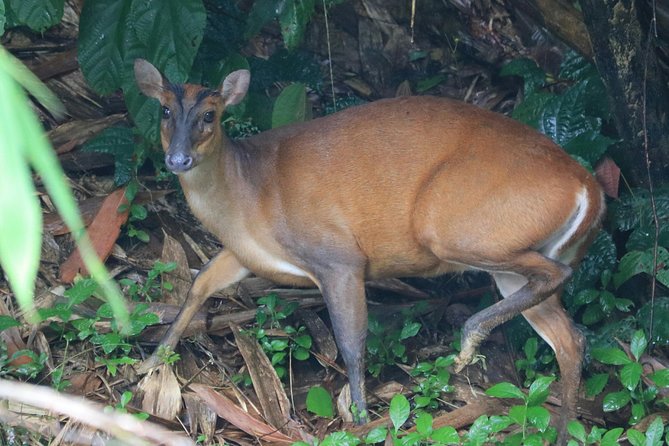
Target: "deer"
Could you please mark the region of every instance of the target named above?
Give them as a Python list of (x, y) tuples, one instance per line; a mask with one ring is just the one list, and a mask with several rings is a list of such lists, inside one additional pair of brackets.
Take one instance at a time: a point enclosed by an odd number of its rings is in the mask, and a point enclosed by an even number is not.
[[(557, 425), (560, 443), (566, 443), (566, 422), (576, 417), (585, 339), (561, 304), (561, 290), (596, 236), (605, 207), (602, 189), (589, 172), (544, 135), (508, 117), (452, 99), (427, 96), (413, 96), (379, 100), (305, 122), (287, 125), (234, 141), (227, 137), (220, 123), (226, 108), (242, 102), (250, 86), (249, 70), (232, 71), (215, 90), (198, 85), (172, 83), (147, 60), (137, 59), (134, 64), (135, 79), (142, 93), (161, 102), (160, 136), (167, 168), (177, 176), (192, 213), (225, 247), (196, 275), (181, 311), (159, 344), (174, 349), (191, 319), (212, 294), (254, 274), (280, 284), (301, 287), (315, 286), (321, 291), (346, 370), (358, 423), (367, 422), (364, 367), (368, 315), (364, 281), (400, 277), (425, 277), (481, 270), (490, 274), (503, 299), (471, 316), (463, 325), (460, 352), (454, 365), (457, 373), (474, 360), (477, 349), (494, 328), (521, 314), (555, 352), (561, 376), (561, 409)], [(160, 364), (156, 352), (142, 363), (141, 373)]]

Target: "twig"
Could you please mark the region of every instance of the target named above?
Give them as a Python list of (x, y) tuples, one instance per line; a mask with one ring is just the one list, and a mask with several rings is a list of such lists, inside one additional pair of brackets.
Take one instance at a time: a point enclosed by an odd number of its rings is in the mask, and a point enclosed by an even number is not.
[(333, 111), (336, 112), (337, 108), (335, 92), (334, 83), (333, 69), (330, 36), (329, 24), (328, 11), (326, 3), (326, 0), (323, 0), (324, 16), (326, 33), (326, 37), (328, 54), (328, 59), (329, 73), (331, 86), (333, 106)]
[(654, 344), (653, 338), (654, 324), (654, 307), (657, 284), (656, 275), (658, 260), (658, 254), (660, 230), (659, 219), (657, 212), (653, 182), (651, 172), (651, 163), (649, 153), (649, 147), (647, 123), (647, 87), (648, 57), (650, 52), (653, 33), (654, 23), (656, 18), (654, 13), (649, 29), (646, 48), (644, 56), (643, 99), (642, 119), (644, 143), (643, 145), (646, 169), (654, 227), (653, 261), (652, 265), (651, 284), (651, 300), (649, 330), (649, 338), (651, 341), (651, 349)]
[(134, 445), (141, 445), (160, 444), (178, 446), (194, 445), (191, 439), (168, 431), (154, 424), (140, 420), (128, 414), (114, 413), (105, 413), (101, 407), (82, 398), (62, 394), (48, 387), (41, 386), (0, 379), (0, 399), (15, 401), (65, 415), (81, 423), (113, 435), (125, 444)]

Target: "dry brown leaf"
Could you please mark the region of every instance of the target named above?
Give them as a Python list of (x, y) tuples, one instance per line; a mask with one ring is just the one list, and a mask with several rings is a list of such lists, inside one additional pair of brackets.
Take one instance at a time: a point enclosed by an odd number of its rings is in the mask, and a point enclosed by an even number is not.
[[(122, 204), (128, 204), (125, 194), (125, 187), (115, 191), (105, 198), (100, 209), (91, 223), (88, 229), (89, 236), (96, 252), (100, 259), (104, 262), (111, 252), (114, 245), (120, 233), (122, 225), (127, 221), (129, 208), (122, 212), (117, 211)], [(79, 251), (75, 250), (65, 262), (61, 265), (60, 272), (60, 280), (67, 283), (71, 283), (79, 272), (83, 274), (87, 272), (84, 265)]]
[(85, 372), (73, 374), (67, 377), (71, 384), (66, 390), (69, 393), (84, 396), (91, 394), (95, 392), (102, 387), (103, 383), (102, 379), (94, 372)]
[(290, 416), (290, 403), (281, 382), (268, 358), (256, 340), (243, 333), (238, 326), (231, 324), (232, 331), (238, 348), (247, 366), (255, 390), (265, 417), (272, 425), (285, 431), (287, 426), (291, 423)]
[(342, 388), (340, 393), (337, 399), (337, 411), (342, 420), (349, 423), (353, 423), (353, 416), (349, 408), (351, 407), (352, 403), (350, 392), (350, 387), (348, 382)]
[(215, 434), (216, 428), (217, 415), (213, 408), (208, 405), (205, 401), (196, 394), (191, 392), (183, 393), (183, 397), (190, 424), (190, 435), (194, 437), (201, 433), (209, 439), (213, 438)]
[(263, 444), (273, 443), (278, 444), (291, 444), (301, 439), (299, 438), (292, 438), (278, 431), (273, 427), (247, 413), (229, 399), (208, 386), (200, 384), (191, 384), (190, 388), (197, 393), (200, 398), (221, 417), (245, 432), (260, 439)]
[(164, 302), (171, 304), (181, 305), (185, 302), (188, 291), (191, 285), (191, 279), (186, 254), (182, 246), (179, 242), (164, 231), (163, 230), (164, 237), (162, 254), (161, 255), (161, 261), (165, 263), (171, 262), (175, 262), (177, 266), (174, 270), (163, 275), (164, 279), (171, 283), (174, 288), (170, 291), (166, 291), (162, 294), (165, 296)]
[(166, 364), (162, 364), (149, 372), (138, 384), (138, 389), (143, 392), (142, 405), (142, 410), (168, 420), (174, 419), (178, 414), (182, 407), (181, 389), (173, 370), (171, 366)]
[(621, 170), (611, 158), (605, 156), (595, 168), (595, 175), (607, 195), (613, 198), (618, 198), (618, 193)]
[[(7, 347), (8, 356), (11, 360), (9, 365), (16, 367), (32, 362), (32, 357), (25, 355), (20, 355), (14, 358), (12, 358), (16, 352), (27, 349), (26, 343), (22, 339), (21, 334), (18, 327), (11, 327), (4, 330), (0, 331), (0, 340), (4, 341)], [(13, 316), (2, 299), (0, 299), (0, 315)]]

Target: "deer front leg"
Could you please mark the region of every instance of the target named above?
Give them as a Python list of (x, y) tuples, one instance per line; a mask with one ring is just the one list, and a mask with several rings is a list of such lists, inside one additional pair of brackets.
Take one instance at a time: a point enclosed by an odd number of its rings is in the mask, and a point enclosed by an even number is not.
[(357, 409), (354, 413), (355, 423), (362, 424), (367, 421), (364, 381), (365, 368), (364, 364), (365, 346), (368, 323), (363, 274), (343, 268), (334, 268), (325, 274), (320, 275), (320, 287), (332, 323), (334, 335), (346, 366), (351, 392), (351, 398)]
[[(160, 344), (173, 350), (176, 346), (191, 320), (207, 299), (214, 293), (241, 280), (251, 272), (240, 264), (232, 252), (223, 250), (206, 264), (196, 277), (190, 289), (186, 300), (176, 319), (166, 333)], [(139, 365), (137, 370), (141, 375), (160, 365), (160, 359), (158, 355), (158, 347), (153, 354)]]

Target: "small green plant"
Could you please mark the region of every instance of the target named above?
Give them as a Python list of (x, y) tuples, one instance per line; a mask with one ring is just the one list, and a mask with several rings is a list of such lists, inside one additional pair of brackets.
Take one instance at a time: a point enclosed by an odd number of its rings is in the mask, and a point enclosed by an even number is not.
[(515, 366), (518, 371), (525, 375), (525, 379), (523, 385), (526, 387), (530, 385), (538, 376), (538, 372), (547, 368), (548, 365), (555, 364), (555, 358), (554, 354), (551, 350), (539, 355), (539, 342), (537, 337), (531, 337), (526, 340), (523, 349), (524, 357), (515, 361)]
[(130, 413), (136, 418), (143, 421), (149, 419), (149, 414), (142, 412), (130, 412), (127, 410), (127, 406), (131, 401), (133, 397), (133, 393), (130, 391), (124, 391), (120, 396), (119, 400), (115, 407), (109, 406), (105, 406), (105, 411), (115, 411), (121, 413)]
[[(316, 441), (313, 446), (353, 446), (363, 444), (368, 445), (384, 443), (389, 435), (394, 446), (416, 446), (429, 445), (442, 446), (454, 444), (460, 444), (460, 439), (456, 430), (450, 426), (446, 426), (434, 429), (432, 416), (424, 411), (418, 411), (413, 419), (415, 429), (407, 434), (402, 428), (409, 420), (411, 416), (410, 403), (404, 395), (398, 394), (392, 398), (389, 409), (389, 414), (392, 424), (392, 428), (382, 427), (377, 427), (373, 429), (362, 439), (348, 432), (335, 432), (327, 436), (321, 441)], [(310, 446), (305, 442), (296, 442), (292, 446)]]
[[(520, 399), (523, 404), (512, 406), (509, 410), (508, 415), (495, 420), (494, 429), (490, 428), (490, 433), (496, 432), (516, 424), (520, 430), (505, 437), (505, 444), (516, 445), (537, 445), (554, 442), (557, 437), (556, 429), (549, 426), (550, 414), (542, 405), (546, 400), (549, 394), (549, 386), (556, 378), (552, 376), (539, 376), (531, 383), (527, 395), (515, 385), (505, 382), (497, 384), (489, 388), (485, 393), (489, 396), (500, 398)], [(478, 439), (480, 434), (473, 435), (474, 424), (470, 430), (469, 435)], [(506, 423), (508, 423), (506, 427), (501, 427)], [(483, 425), (482, 432), (486, 432)], [(481, 444), (477, 440), (474, 444)]]
[(276, 371), (277, 375), (281, 378), (285, 377), (287, 372), (287, 360), (289, 355), (300, 362), (310, 358), (310, 351), (313, 341), (304, 326), (298, 326), (286, 325), (282, 327), (282, 323), (298, 308), (298, 302), (286, 302), (273, 293), (258, 299), (259, 306), (256, 313), (256, 325), (248, 331), (254, 335), (269, 358)]
[[(622, 385), (622, 390), (606, 394), (603, 401), (603, 409), (606, 412), (618, 411), (630, 405), (630, 414), (629, 424), (635, 424), (648, 414), (653, 404), (657, 403), (658, 387), (669, 387), (669, 370), (664, 369), (646, 376), (653, 384), (647, 384), (641, 379), (643, 375), (643, 367), (640, 360), (648, 345), (646, 337), (642, 330), (638, 330), (632, 336), (630, 344), (631, 357), (621, 349), (616, 347), (601, 348), (593, 349), (592, 356), (601, 363), (617, 367), (613, 375)], [(600, 373), (592, 376), (586, 382), (586, 391), (589, 396), (596, 395), (602, 392), (610, 380), (610, 373)]]
[(454, 363), (455, 355), (451, 355), (447, 357), (439, 357), (433, 362), (421, 362), (411, 371), (411, 375), (417, 378), (418, 382), (412, 389), (415, 394), (413, 399), (416, 409), (436, 409), (439, 405), (438, 400), (442, 393), (453, 392), (454, 388), (449, 382), (451, 376), (448, 368)]
[(590, 445), (611, 446), (618, 446), (618, 440), (623, 432), (623, 428), (616, 428), (609, 430), (597, 426), (593, 426), (590, 433), (586, 433), (585, 427), (579, 422), (575, 420), (573, 420), (568, 423), (568, 432), (572, 438), (567, 442), (568, 446)]
[(654, 420), (648, 427), (645, 433), (644, 433), (632, 428), (627, 430), (627, 440), (634, 446), (658, 446), (669, 443), (669, 434), (665, 434), (665, 427), (662, 418), (658, 416)]
[[(132, 364), (137, 361), (128, 356), (132, 347), (128, 339), (139, 334), (149, 325), (156, 324), (159, 320), (157, 315), (147, 312), (148, 305), (141, 303), (135, 305), (130, 315), (130, 323), (122, 334), (117, 323), (114, 318), (109, 304), (105, 303), (99, 306), (94, 316), (73, 318), (73, 307), (97, 296), (98, 292), (98, 284), (91, 279), (84, 279), (77, 282), (69, 289), (65, 291), (65, 296), (69, 300), (64, 303), (59, 303), (50, 308), (40, 309), (41, 318), (58, 318), (62, 323), (52, 322), (51, 326), (67, 343), (87, 341), (93, 345), (96, 361), (105, 366), (110, 376), (115, 376), (120, 365)], [(67, 384), (62, 381), (62, 371), (57, 370), (52, 377), (52, 382), (57, 388)]]
[(367, 344), (367, 367), (369, 372), (374, 376), (378, 377), (384, 366), (393, 365), (398, 362), (406, 364), (407, 360), (405, 340), (416, 336), (422, 326), (412, 318), (411, 311), (403, 313), (403, 323), (401, 328), (391, 324), (382, 323), (374, 317), (369, 317)]
[(119, 280), (119, 284), (123, 287), (130, 299), (134, 301), (146, 301), (150, 302), (161, 298), (163, 291), (170, 291), (174, 288), (171, 283), (163, 279), (162, 274), (175, 270), (177, 266), (176, 262), (169, 262), (165, 263), (160, 261), (156, 261), (152, 269), (147, 274), (146, 280), (142, 283), (126, 278)]

